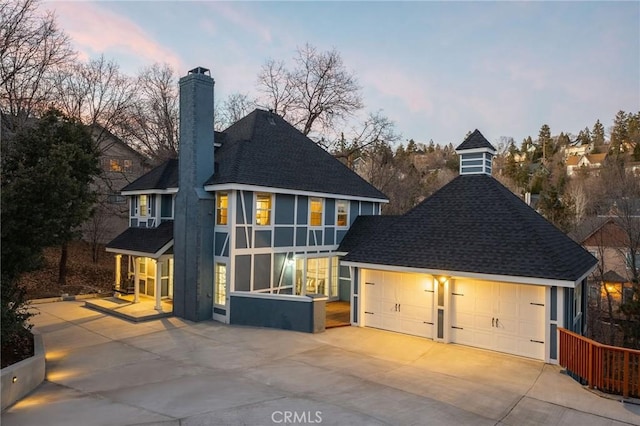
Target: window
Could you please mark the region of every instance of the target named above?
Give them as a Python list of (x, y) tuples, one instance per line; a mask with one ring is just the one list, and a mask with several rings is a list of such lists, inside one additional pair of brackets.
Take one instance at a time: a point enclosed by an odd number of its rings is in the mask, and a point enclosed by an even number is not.
[(125, 204), (127, 201), (126, 197), (118, 194), (112, 194), (107, 196), (107, 202), (111, 204)]
[(147, 195), (140, 195), (139, 198), (139, 211), (138, 215), (142, 217), (143, 217), (147, 216), (148, 204)]
[(225, 305), (226, 293), (226, 264), (222, 263), (216, 263), (215, 270), (216, 289), (215, 300), (215, 304), (220, 305)]
[(120, 161), (116, 159), (110, 159), (109, 162), (109, 170), (112, 171), (118, 172), (122, 171), (122, 166)]
[(228, 193), (218, 193), (217, 199), (216, 214), (216, 225), (228, 225)]
[(582, 312), (582, 285), (581, 283), (577, 285), (576, 286), (574, 292), (574, 318), (579, 316)]
[(271, 213), (271, 194), (256, 194), (256, 225), (260, 225), (265, 226), (270, 225)]
[(336, 205), (337, 210), (336, 217), (336, 225), (340, 227), (348, 227), (348, 201), (344, 200), (337, 200)]
[(323, 204), (323, 200), (319, 198), (310, 198), (310, 226), (321, 226), (322, 224)]

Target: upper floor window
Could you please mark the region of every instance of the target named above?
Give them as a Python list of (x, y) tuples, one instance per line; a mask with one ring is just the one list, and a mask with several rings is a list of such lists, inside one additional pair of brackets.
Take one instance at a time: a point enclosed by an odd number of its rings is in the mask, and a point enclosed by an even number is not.
[(265, 226), (271, 224), (271, 218), (272, 198), (270, 194), (262, 193), (257, 193), (256, 196), (256, 225), (260, 225)]
[(148, 208), (148, 199), (147, 195), (140, 195), (139, 198), (139, 206), (138, 215), (142, 217), (143, 217), (147, 216)]
[(310, 198), (310, 226), (322, 226), (323, 206), (323, 200), (319, 198)]
[(217, 193), (216, 220), (216, 225), (228, 225), (228, 193)]
[(348, 226), (348, 205), (349, 205), (347, 200), (336, 200), (336, 225), (340, 227), (344, 227)]

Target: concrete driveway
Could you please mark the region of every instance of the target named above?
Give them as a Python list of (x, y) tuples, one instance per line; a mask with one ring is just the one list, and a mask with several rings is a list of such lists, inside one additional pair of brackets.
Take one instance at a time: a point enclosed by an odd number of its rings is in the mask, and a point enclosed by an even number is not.
[(562, 372), (561, 368), (530, 360), (376, 330), (351, 327), (332, 329), (317, 335), (266, 329), (226, 326), (214, 322), (196, 323), (170, 318), (135, 324), (86, 309), (79, 301), (35, 305), (40, 312), (33, 322), (44, 337), (47, 356), (47, 379), (37, 390), (2, 414), (3, 425), (230, 425), (312, 424), (335, 425), (607, 425), (640, 424), (640, 407), (601, 397), (585, 389)]

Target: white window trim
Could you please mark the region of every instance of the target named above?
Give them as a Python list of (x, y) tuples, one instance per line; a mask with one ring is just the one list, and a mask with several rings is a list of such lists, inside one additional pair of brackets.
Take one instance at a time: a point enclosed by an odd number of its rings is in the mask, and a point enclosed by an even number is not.
[[(308, 197), (308, 228), (318, 229), (324, 226), (325, 218), (325, 208), (326, 206), (325, 199), (320, 197)], [(312, 225), (311, 223), (312, 211), (311, 207), (312, 203), (312, 200), (320, 200), (321, 204), (321, 214), (320, 225)]]
[[(230, 225), (230, 204), (231, 196), (230, 192), (220, 192), (216, 194), (215, 215), (215, 226), (220, 227), (228, 228)], [(226, 209), (227, 213), (227, 219), (226, 224), (219, 224), (218, 221), (218, 213), (219, 207), (218, 203), (219, 199), (219, 196), (224, 194), (227, 198), (227, 205)]]
[[(273, 227), (274, 219), (274, 194), (266, 192), (254, 192), (253, 201), (253, 218), (252, 222), (254, 226), (260, 229), (267, 229)], [(270, 197), (269, 218), (269, 224), (257, 224), (257, 211), (258, 211), (257, 207), (258, 195), (267, 195)]]
[[(335, 224), (336, 228), (343, 229), (347, 229), (349, 228), (350, 220), (349, 215), (350, 217), (350, 205), (349, 200), (339, 199), (337, 199), (335, 203)], [(339, 225), (338, 222), (338, 216), (339, 214), (338, 205), (341, 201), (342, 202), (346, 203), (346, 224), (344, 225)]]

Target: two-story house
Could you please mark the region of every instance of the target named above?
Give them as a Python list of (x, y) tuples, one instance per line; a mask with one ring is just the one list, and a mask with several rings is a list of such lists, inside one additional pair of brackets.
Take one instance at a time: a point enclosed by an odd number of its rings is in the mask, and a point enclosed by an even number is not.
[(380, 208), (386, 197), (282, 119), (271, 112), (256, 110), (221, 133), (212, 132), (213, 82), (206, 69), (196, 68), (180, 81), (180, 159), (167, 162), (124, 188), (123, 193), (130, 198), (130, 228), (108, 244), (107, 250), (116, 254), (117, 284), (121, 289), (131, 285), (137, 299), (142, 294), (154, 297), (159, 310), (162, 298), (172, 298), (174, 315), (195, 321), (213, 319), (223, 322), (315, 331), (315, 316), (324, 309), (309, 309), (332, 299), (349, 300), (351, 325), (377, 328), (419, 336), (445, 343), (458, 343), (557, 363), (560, 327), (584, 332), (585, 282), (598, 261), (491, 176), (495, 149), (477, 129), (456, 149), (460, 157), (460, 176), (402, 216), (380, 216)]
[(129, 228), (107, 245), (107, 250), (116, 255), (116, 285), (119, 290), (154, 297), (158, 309), (162, 298), (173, 299), (174, 315), (196, 320), (212, 319), (230, 323), (230, 295), (236, 292), (285, 296), (323, 295), (330, 300), (350, 300), (350, 280), (348, 268), (340, 268), (338, 246), (358, 215), (379, 215), (382, 203), (389, 202), (385, 196), (276, 114), (262, 110), (254, 111), (222, 132), (213, 132), (211, 119), (213, 112), (213, 81), (205, 69), (197, 68), (181, 80), (181, 141), (179, 159), (167, 161), (123, 188), (122, 195), (129, 198)]

